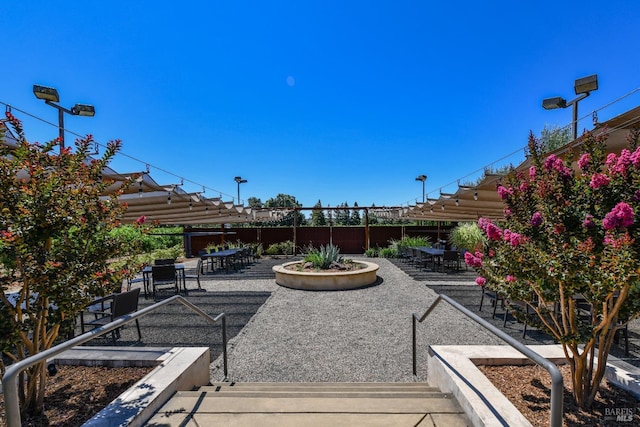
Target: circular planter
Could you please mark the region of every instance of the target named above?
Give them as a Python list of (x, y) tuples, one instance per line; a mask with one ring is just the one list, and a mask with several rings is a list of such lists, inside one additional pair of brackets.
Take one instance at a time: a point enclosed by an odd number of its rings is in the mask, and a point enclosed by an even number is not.
[(357, 263), (365, 265), (365, 268), (351, 271), (323, 271), (313, 272), (297, 271), (285, 268), (288, 266), (301, 263), (297, 261), (287, 263), (273, 267), (272, 270), (275, 272), (277, 284), (289, 288), (305, 290), (343, 290), (354, 289), (370, 285), (376, 282), (379, 265), (364, 261), (357, 261)]

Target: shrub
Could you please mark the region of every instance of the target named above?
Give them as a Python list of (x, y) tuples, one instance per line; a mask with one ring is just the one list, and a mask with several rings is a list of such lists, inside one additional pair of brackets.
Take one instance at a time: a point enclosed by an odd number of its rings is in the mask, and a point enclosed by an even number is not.
[(378, 248), (370, 248), (365, 251), (365, 256), (370, 258), (377, 257), (378, 255)]
[(452, 246), (456, 246), (460, 250), (464, 249), (470, 251), (474, 251), (482, 248), (486, 239), (482, 231), (475, 222), (470, 223), (464, 223), (457, 226), (451, 230), (449, 237), (449, 242)]
[(396, 249), (395, 249), (391, 247), (386, 247), (388, 248), (381, 248), (379, 252), (379, 256), (383, 258), (397, 258), (399, 255)]

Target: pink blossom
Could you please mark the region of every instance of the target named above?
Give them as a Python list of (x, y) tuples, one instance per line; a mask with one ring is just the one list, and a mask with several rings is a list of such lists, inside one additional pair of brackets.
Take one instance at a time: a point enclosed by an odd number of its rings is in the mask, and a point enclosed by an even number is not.
[(478, 219), (478, 226), (481, 230), (485, 231), (487, 224), (491, 223), (491, 220), (487, 218), (483, 217), (482, 217)]
[(616, 228), (622, 228), (631, 226), (634, 222), (634, 213), (632, 208), (627, 203), (623, 202), (619, 202), (610, 212), (606, 214), (603, 220), (603, 226), (606, 230), (610, 230)]
[(482, 259), (483, 255), (481, 252), (477, 251), (476, 250), (475, 254), (468, 251), (469, 252), (465, 252), (464, 259), (465, 257), (465, 263), (470, 266), (473, 267), (482, 267)]
[(632, 164), (631, 155), (630, 151), (627, 149), (623, 149), (620, 154), (614, 167), (613, 168), (613, 172), (619, 174), (626, 176), (627, 174), (628, 167)]
[(639, 146), (630, 157), (632, 164), (636, 167), (640, 167), (640, 146)]
[(146, 217), (147, 216), (143, 215), (136, 220), (136, 224), (141, 225), (145, 223), (146, 221)]
[(480, 277), (476, 277), (475, 282), (476, 284), (480, 286), (484, 286), (486, 283), (486, 279), (484, 277), (478, 276)]
[(509, 188), (507, 188), (501, 185), (500, 184), (497, 188), (497, 192), (504, 201), (509, 195), (513, 195), (513, 190)]
[(495, 241), (501, 240), (500, 239), (502, 235), (502, 232), (499, 227), (492, 223), (488, 223), (486, 227), (485, 232), (486, 233), (488, 238)]
[(617, 155), (614, 153), (609, 153), (606, 158), (605, 163), (605, 165), (611, 168), (616, 164), (617, 160)]
[(519, 188), (521, 192), (525, 192), (529, 189), (529, 185), (527, 181), (524, 181), (520, 184)]
[(594, 226), (595, 226), (595, 224), (593, 216), (589, 214), (587, 214), (582, 224), (583, 227), (586, 228), (590, 228)]
[(536, 227), (541, 225), (543, 221), (543, 220), (542, 216), (540, 212), (535, 212), (532, 216), (530, 222), (533, 227)]
[(507, 275), (505, 279), (507, 283), (508, 282), (512, 283), (515, 282), (517, 280), (515, 276), (511, 275)]
[(529, 177), (531, 178), (535, 178), (536, 174), (537, 171), (535, 166), (531, 166), (529, 169)]
[(512, 247), (516, 247), (520, 245), (522, 241), (522, 237), (520, 234), (513, 232), (512, 232), (510, 236), (510, 237), (509, 241)]
[(554, 170), (564, 177), (571, 177), (572, 173), (571, 169), (566, 166), (562, 160), (555, 155), (551, 154), (546, 158), (544, 165), (547, 170), (550, 171)]
[(595, 173), (592, 177), (590, 183), (590, 187), (597, 190), (601, 187), (606, 186), (610, 183), (610, 181), (609, 177), (601, 173)]
[(509, 207), (505, 207), (503, 210), (503, 212), (504, 216), (508, 218), (509, 217), (512, 215), (512, 211)]
[(578, 166), (579, 164), (580, 169), (584, 170), (587, 168), (591, 161), (591, 157), (590, 154), (584, 152), (578, 161)]

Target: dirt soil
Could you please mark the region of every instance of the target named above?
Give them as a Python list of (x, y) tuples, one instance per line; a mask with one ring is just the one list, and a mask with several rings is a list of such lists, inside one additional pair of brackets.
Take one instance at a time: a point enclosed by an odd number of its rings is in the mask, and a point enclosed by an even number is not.
[[(138, 367), (116, 368), (72, 366), (58, 366), (58, 373), (52, 377), (47, 377), (45, 402), (45, 416), (36, 418), (30, 417), (22, 420), (22, 426), (35, 427), (53, 426), (60, 427), (73, 427), (81, 425), (119, 396), (123, 392), (153, 369), (152, 367)], [(0, 394), (0, 427), (6, 427), (6, 415), (3, 396)]]
[[(546, 370), (536, 365), (518, 366), (477, 366), (483, 373), (511, 402), (534, 426), (548, 426), (550, 419), (550, 392), (551, 382), (550, 377)], [(570, 369), (568, 365), (559, 366), (564, 382), (564, 396), (563, 400), (564, 416), (563, 426), (625, 426), (640, 425), (640, 412), (639, 403), (631, 394), (611, 385), (604, 379), (591, 411), (580, 410), (574, 402), (572, 394), (572, 387)], [(624, 421), (616, 420), (616, 413), (632, 413), (632, 420)]]

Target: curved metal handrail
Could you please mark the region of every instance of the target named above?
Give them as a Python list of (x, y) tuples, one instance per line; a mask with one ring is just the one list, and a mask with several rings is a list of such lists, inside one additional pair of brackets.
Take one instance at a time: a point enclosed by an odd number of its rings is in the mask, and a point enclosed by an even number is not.
[(224, 382), (228, 379), (227, 360), (227, 346), (226, 317), (223, 312), (214, 318), (207, 314), (195, 305), (180, 295), (176, 295), (172, 297), (130, 314), (121, 317), (103, 326), (71, 339), (49, 349), (12, 364), (7, 368), (2, 380), (5, 405), (7, 427), (21, 427), (21, 422), (18, 391), (18, 374), (29, 367), (54, 356), (75, 346), (89, 341), (99, 336), (114, 330), (155, 310), (174, 301), (178, 301), (202, 317), (210, 323), (216, 323), (221, 319), (222, 329), (223, 359)]
[(413, 339), (413, 376), (417, 379), (416, 344), (416, 330), (417, 322), (422, 323), (439, 303), (443, 300), (462, 313), (498, 337), (543, 368), (548, 371), (551, 377), (551, 391), (550, 404), (551, 408), (550, 421), (550, 427), (559, 427), (562, 425), (563, 411), (563, 378), (558, 368), (555, 364), (529, 348), (490, 323), (480, 317), (446, 295), (439, 295), (436, 299), (420, 318), (416, 313), (412, 313)]

